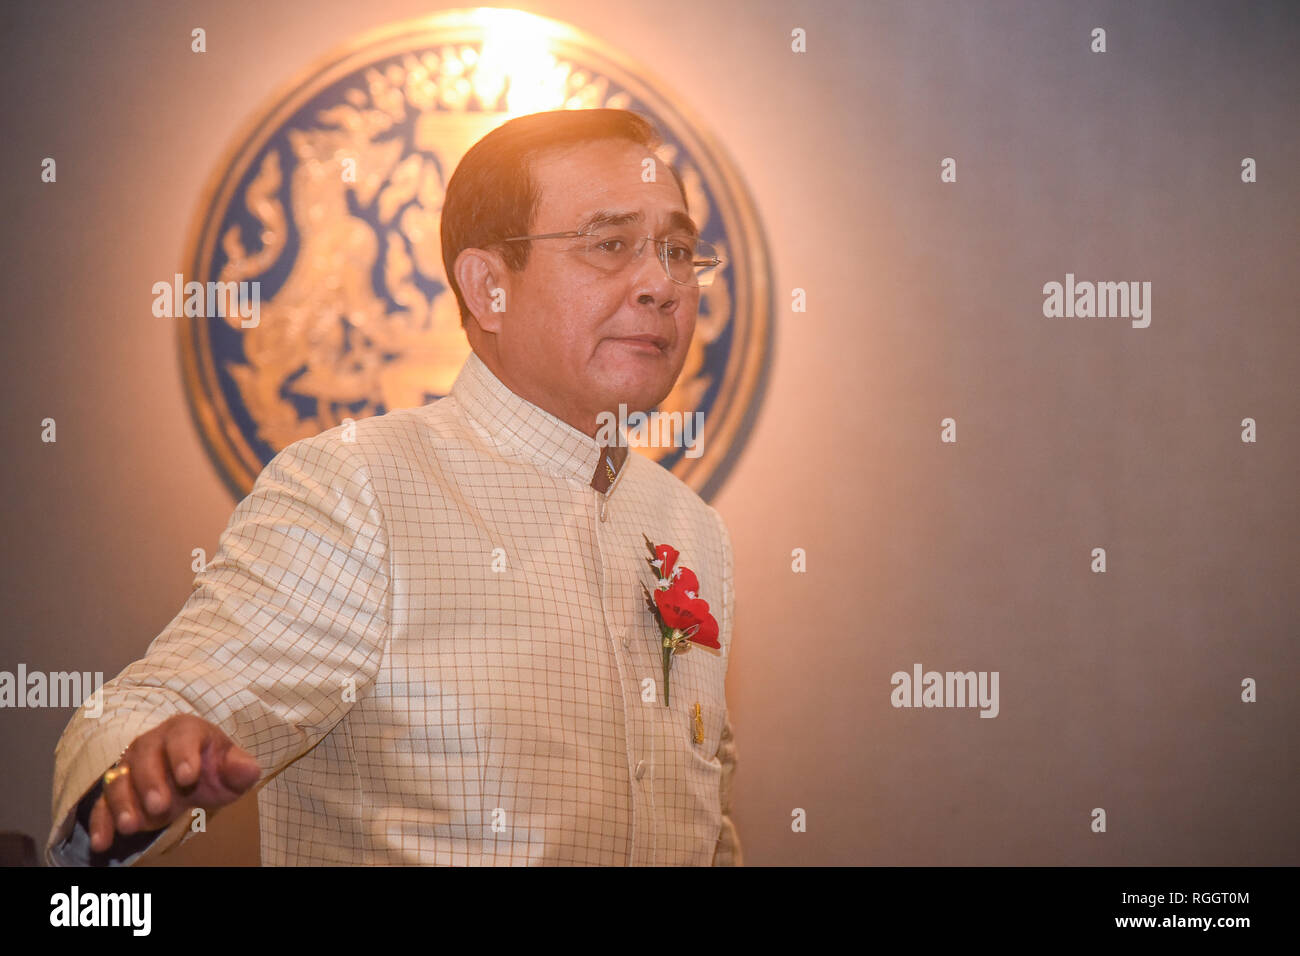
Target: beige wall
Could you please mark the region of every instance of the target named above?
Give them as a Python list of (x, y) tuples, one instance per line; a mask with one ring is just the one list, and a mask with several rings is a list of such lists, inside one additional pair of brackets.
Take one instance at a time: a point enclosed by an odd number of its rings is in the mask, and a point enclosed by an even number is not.
[[(657, 4), (554, 2), (521, 5), (589, 30), (655, 71), (704, 119), (742, 169), (768, 232), (777, 291), (776, 348), (769, 394), (746, 451), (716, 500), (736, 543), (738, 622), (728, 693), (741, 754), (735, 801), (750, 864), (1296, 864), (1295, 794), (1298, 364), (1295, 298), (1297, 15), (1290, 4), (714, 3), (668, 0)], [(299, 68), (367, 28), (433, 11), (429, 3), (35, 5), (12, 16), (2, 44), (6, 94), (4, 323), (6, 560), (0, 665), (116, 672), (143, 652), (188, 596), (192, 547), (212, 549), (233, 507), (185, 409), (173, 326), (149, 315), (150, 284), (174, 272), (200, 188), (245, 119)], [(53, 747), (70, 711), (0, 711), (0, 828), (46, 835)], [(1082, 279), (1151, 281), (1152, 323), (1043, 317), (1042, 285), (1070, 272)], [(925, 669), (999, 671), (1000, 713), (891, 707), (891, 673)], [(246, 807), (223, 814), (181, 856), (213, 863), (256, 860), (256, 816)], [(215, 51), (196, 61), (186, 37), (199, 24)], [(58, 185), (38, 183), (39, 160), (58, 157)], [(1107, 28), (1109, 53), (1087, 52), (1092, 27)], [(789, 289), (807, 289), (809, 312), (789, 313)], [(39, 421), (58, 420), (58, 445), (40, 444)], [(808, 53), (788, 52), (793, 26), (808, 29)], [(1259, 183), (1238, 181), (1243, 156), (1258, 160)], [(938, 163), (956, 157), (958, 183), (940, 184)], [(1089, 832), (1092, 808), (1107, 809), (1108, 833)], [(939, 442), (939, 421), (957, 420), (957, 444)], [(1258, 443), (1240, 441), (1242, 418), (1258, 420)], [(1092, 548), (1107, 549), (1107, 573), (1089, 571)], [(1239, 700), (1245, 677), (1258, 681), (1258, 703)], [(807, 549), (807, 573), (791, 573), (794, 547)], [(790, 832), (793, 808), (807, 811), (807, 833)]]

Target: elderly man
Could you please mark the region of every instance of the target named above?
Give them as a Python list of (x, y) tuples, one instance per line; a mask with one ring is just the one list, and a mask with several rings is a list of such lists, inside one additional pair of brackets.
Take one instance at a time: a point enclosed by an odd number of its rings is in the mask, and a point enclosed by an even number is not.
[(675, 385), (694, 331), (700, 290), (718, 263), (691, 220), (681, 182), (655, 154), (659, 141), (642, 117), (617, 109), (524, 115), (497, 128), (469, 150), (448, 185), (442, 217), (443, 257), (473, 351), (447, 397), (421, 408), (396, 411), (294, 443), (276, 455), (238, 507), (188, 601), (143, 657), (105, 686), (101, 719), (75, 714), (57, 747), (49, 862), (129, 864), (193, 834), (198, 813), (230, 803), (258, 782), (263, 864), (740, 864), (741, 850), (729, 809), (735, 750), (723, 692), (734, 614), (731, 541), (720, 515), (665, 469), (617, 442), (602, 446), (602, 413), (653, 409)]

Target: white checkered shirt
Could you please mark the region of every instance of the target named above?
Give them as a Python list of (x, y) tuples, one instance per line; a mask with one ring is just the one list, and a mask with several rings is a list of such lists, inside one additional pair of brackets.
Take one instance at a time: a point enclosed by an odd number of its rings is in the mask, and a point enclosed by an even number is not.
[[(742, 851), (729, 812), (735, 753), (723, 690), (733, 628), (733, 557), (728, 532), (718, 513), (663, 467), (632, 451), (606, 494), (589, 484), (603, 451), (597, 442), (511, 391), (472, 353), (447, 398), (355, 423), (352, 442), (342, 426), (288, 446), (269, 463), (235, 512), (185, 606), (140, 659), (104, 686), (103, 717), (76, 712), (57, 745), (48, 862), (84, 864), (90, 851), (76, 806), (132, 739), (180, 712), (208, 719), (256, 757), (263, 770), (258, 796), (262, 864), (422, 864), (739, 865)], [(656, 582), (643, 537), (676, 547), (719, 623), (721, 652), (693, 644), (673, 657), (668, 707), (663, 702), (660, 635), (641, 590)], [(127, 865), (191, 835), (187, 813), (143, 850), (110, 862)], [(696, 743), (695, 704), (699, 703), (704, 739)]]

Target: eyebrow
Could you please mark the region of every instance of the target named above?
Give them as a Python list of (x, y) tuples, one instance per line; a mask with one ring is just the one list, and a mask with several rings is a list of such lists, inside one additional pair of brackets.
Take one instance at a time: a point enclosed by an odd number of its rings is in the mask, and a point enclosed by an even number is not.
[[(641, 212), (615, 212), (607, 210), (601, 210), (594, 213), (580, 224), (577, 231), (582, 231), (603, 226), (619, 226), (643, 222), (644, 218)], [(679, 210), (670, 214), (668, 222), (668, 231), (679, 230), (684, 231), (695, 237), (699, 236), (699, 229), (689, 215)]]

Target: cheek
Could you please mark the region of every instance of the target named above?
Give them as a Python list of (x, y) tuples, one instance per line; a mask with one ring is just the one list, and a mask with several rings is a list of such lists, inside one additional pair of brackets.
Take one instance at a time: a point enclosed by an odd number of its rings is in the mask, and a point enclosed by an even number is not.
[(624, 304), (618, 290), (609, 288), (608, 284), (588, 284), (570, 283), (566, 298), (556, 304), (557, 324), (565, 330), (559, 334), (587, 356), (597, 347), (601, 338), (616, 326), (612, 319)]
[(698, 314), (698, 292), (689, 300), (683, 301), (675, 314), (679, 340), (688, 343), (693, 336)]
[(572, 270), (556, 269), (549, 272), (543, 279), (539, 287), (547, 306), (547, 312), (558, 339), (579, 341), (590, 337), (621, 305), (620, 291), (614, 284), (576, 273)]

